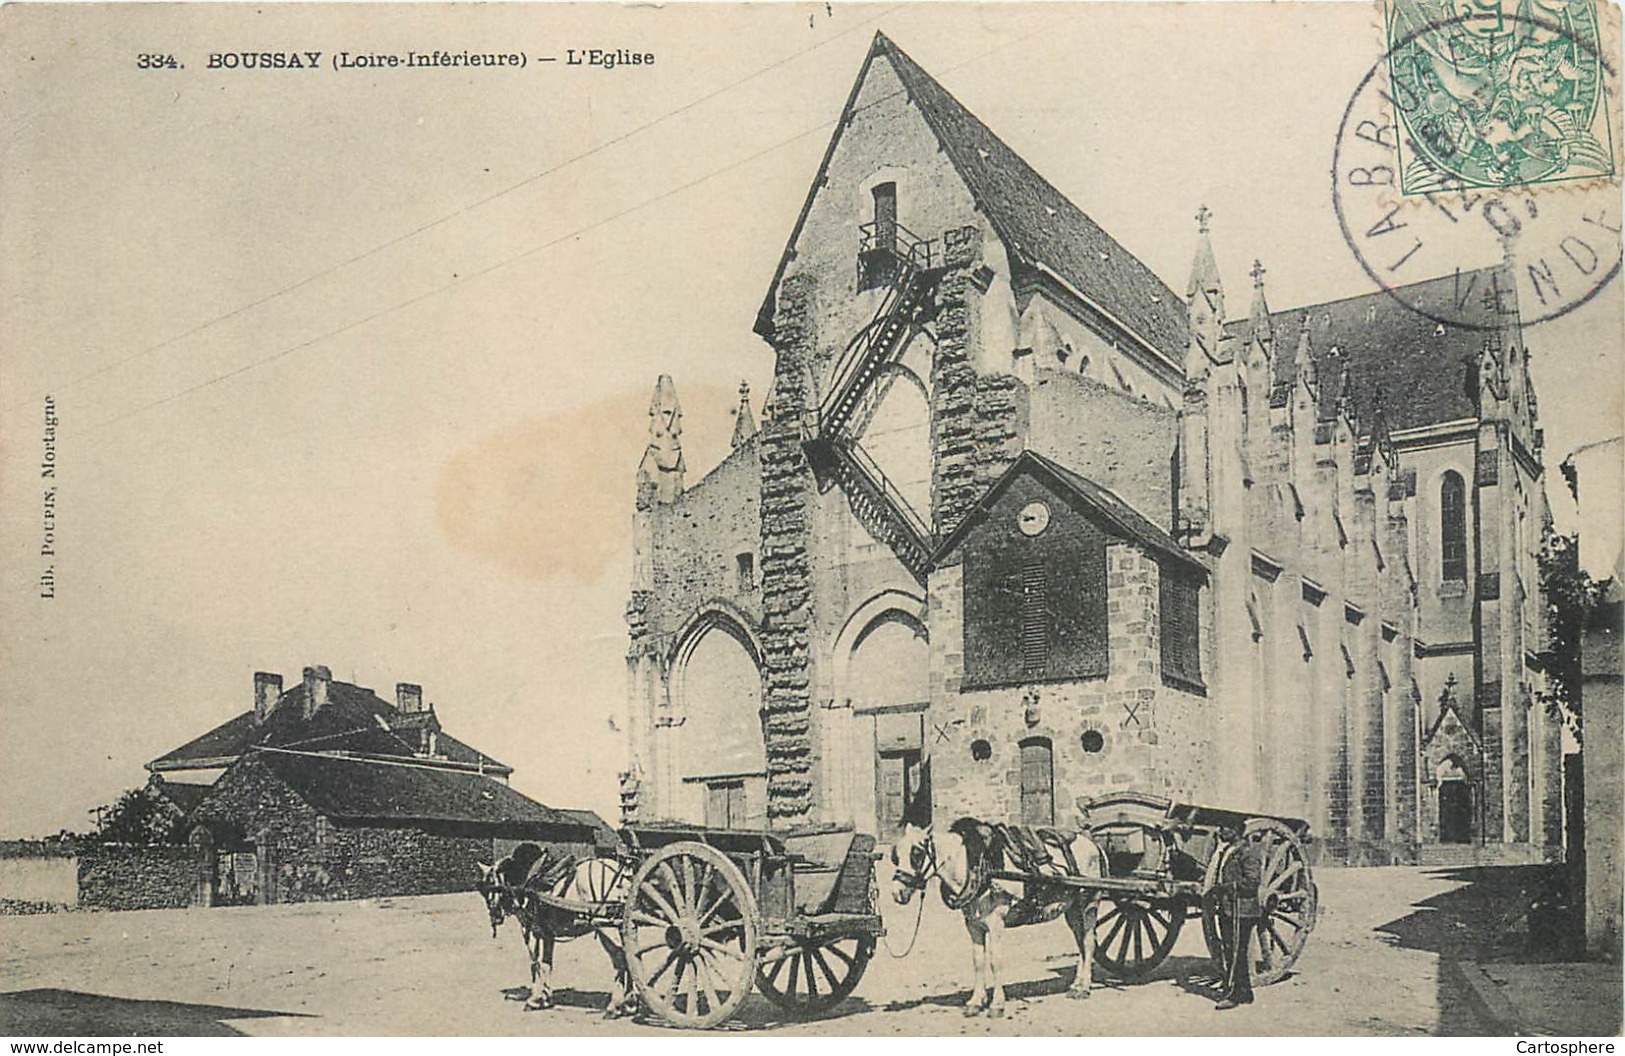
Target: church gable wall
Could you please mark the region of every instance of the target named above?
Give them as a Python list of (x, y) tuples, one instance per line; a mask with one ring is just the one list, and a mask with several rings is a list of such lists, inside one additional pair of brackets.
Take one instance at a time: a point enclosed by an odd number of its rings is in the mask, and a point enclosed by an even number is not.
[[(679, 632), (692, 616), (696, 606), (709, 599), (724, 598), (752, 613), (760, 611), (760, 521), (759, 508), (760, 468), (754, 443), (739, 448), (670, 506), (658, 507), (655, 513), (653, 576), (655, 599), (650, 615), (652, 633), (667, 636)], [(750, 589), (743, 589), (738, 559), (742, 553), (750, 556)]]
[(785, 275), (800, 274), (816, 277), (807, 308), (819, 321), (814, 374), (822, 392), (824, 368), (873, 317), (885, 294), (884, 288), (860, 290), (859, 257), (863, 236), (860, 226), (875, 220), (873, 187), (886, 183), (896, 184), (896, 222), (917, 238), (933, 240), (939, 264), (944, 232), (973, 222), (991, 230), (977, 213), (973, 199), (922, 115), (914, 107), (887, 59), (876, 55), (857, 98), (850, 122), (844, 127), (793, 250), (795, 255)]

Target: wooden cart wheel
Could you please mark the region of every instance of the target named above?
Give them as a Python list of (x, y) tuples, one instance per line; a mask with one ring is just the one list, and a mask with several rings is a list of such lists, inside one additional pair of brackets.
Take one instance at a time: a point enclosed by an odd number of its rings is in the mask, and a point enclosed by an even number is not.
[(665, 846), (643, 862), (631, 883), (622, 922), (622, 938), (628, 969), (645, 1007), (667, 1022), (678, 1026), (704, 1028), (720, 1024), (733, 1014), (749, 993), (756, 963), (757, 921), (755, 901), (740, 870), (724, 854), (705, 844), (685, 841)]
[[(1318, 916), (1318, 895), (1302, 845), (1289, 828), (1275, 821), (1256, 819), (1248, 823), (1242, 839), (1261, 846), (1262, 864), (1259, 898), (1260, 917), (1253, 942), (1249, 944), (1251, 978), (1255, 985), (1268, 985), (1284, 978), (1300, 955)], [(1221, 977), (1228, 973), (1221, 939), (1220, 916), (1230, 911), (1215, 891), (1223, 865), (1234, 848), (1227, 848), (1210, 861), (1203, 901), (1203, 929), (1210, 956)]]
[(874, 936), (861, 936), (797, 942), (765, 955), (756, 975), (756, 985), (759, 991), (777, 1006), (794, 1015), (803, 1017), (817, 1015), (835, 1007), (856, 989), (875, 950)]
[(1179, 902), (1146, 899), (1125, 893), (1103, 893), (1096, 925), (1095, 963), (1113, 977), (1126, 980), (1138, 980), (1153, 971), (1173, 949), (1184, 922), (1186, 908)]

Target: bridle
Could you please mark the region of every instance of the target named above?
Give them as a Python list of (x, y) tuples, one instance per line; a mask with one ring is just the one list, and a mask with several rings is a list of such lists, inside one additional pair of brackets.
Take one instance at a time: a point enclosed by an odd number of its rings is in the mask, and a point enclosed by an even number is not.
[[(967, 854), (967, 876), (964, 884), (958, 892), (951, 892), (946, 878), (942, 876), (932, 832), (927, 828), (923, 840), (909, 852), (910, 867), (905, 869), (893, 850), (894, 879), (913, 892), (923, 892), (932, 878), (939, 879), (939, 892), (946, 907), (952, 910), (962, 910), (976, 899), (987, 886), (986, 860), (971, 861)], [(914, 867), (916, 856), (925, 859), (922, 867)]]
[(510, 916), (522, 919), (523, 903), (528, 892), (494, 880), (480, 882), (477, 887), (487, 905), (493, 935), (495, 939), (499, 926)]
[[(906, 869), (901, 862), (894, 846), (892, 854), (894, 880), (913, 892), (923, 892), (932, 877), (941, 875), (931, 831), (927, 829), (922, 840), (909, 851), (909, 865)], [(914, 865), (917, 860), (921, 862), (920, 866)]]

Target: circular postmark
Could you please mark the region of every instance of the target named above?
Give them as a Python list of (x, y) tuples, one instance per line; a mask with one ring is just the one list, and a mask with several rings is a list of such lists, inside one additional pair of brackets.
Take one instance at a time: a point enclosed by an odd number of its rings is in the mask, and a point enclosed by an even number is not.
[(1331, 175), (1333, 206), (1346, 242), (1371, 281), (1406, 307), (1445, 326), (1497, 330), (1516, 317), (1524, 327), (1561, 316), (1587, 302), (1619, 274), (1621, 263), (1621, 216), (1618, 177), (1617, 71), (1601, 48), (1595, 0), (1521, 0), (1509, 11), (1510, 0), (1459, 0), (1453, 7), (1429, 0), (1388, 0), (1387, 51), (1361, 81), (1345, 109), (1334, 149)]

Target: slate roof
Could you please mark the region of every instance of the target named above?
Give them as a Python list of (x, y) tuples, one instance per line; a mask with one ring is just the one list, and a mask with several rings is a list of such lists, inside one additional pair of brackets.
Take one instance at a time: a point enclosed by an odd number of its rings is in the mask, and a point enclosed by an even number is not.
[[(159, 771), (196, 767), (211, 760), (231, 761), (253, 747), (268, 746), (297, 748), (310, 751), (338, 751), (411, 757), (419, 746), (418, 730), (398, 733), (386, 728), (386, 724), (413, 724), (415, 716), (407, 716), (366, 688), (334, 680), (329, 682), (328, 702), (308, 720), (303, 717), (306, 695), (302, 680), (283, 693), (263, 724), (256, 724), (252, 709), (147, 763), (148, 770)], [(449, 761), (479, 767), (498, 774), (510, 773), (512, 769), (442, 732), (437, 737), (437, 751)]]
[(213, 790), (210, 785), (168, 781), (155, 781), (153, 787), (156, 793), (170, 802), (184, 815), (189, 813)]
[[(1016, 477), (1024, 473), (1034, 472), (1049, 479), (1059, 490), (1071, 492), (1104, 519), (1121, 536), (1158, 555), (1175, 560), (1205, 575), (1207, 568), (1195, 555), (1181, 546), (1165, 531), (1113, 492), (1029, 449), (1022, 453), (989, 489), (977, 505), (979, 511), (988, 509)], [(964, 519), (942, 542), (933, 556), (933, 564), (955, 549), (981, 518), (974, 515)]]
[(449, 826), (466, 835), (526, 835), (545, 830), (589, 828), (582, 820), (546, 806), (485, 775), (436, 768), (418, 763), (394, 762), (267, 749), (252, 757), (272, 772), (316, 812), (336, 820), (357, 823)]
[[(1427, 280), (1387, 292), (1383, 291), (1270, 313), (1274, 343), (1274, 391), (1289, 391), (1295, 376), (1295, 356), (1301, 324), (1308, 318), (1311, 350), (1322, 387), (1322, 407), (1334, 406), (1344, 365), (1348, 367), (1354, 414), (1363, 429), (1374, 423), (1379, 406), (1388, 430), (1406, 429), (1477, 416), (1474, 392), (1479, 356), (1496, 316), (1484, 296), (1498, 268), (1488, 268)], [(1227, 322), (1225, 335), (1245, 340), (1251, 331), (1248, 318)], [(1440, 318), (1459, 318), (1473, 326), (1442, 325), (1408, 306), (1414, 305)]]
[(557, 812), (591, 830), (596, 844), (601, 847), (615, 847), (621, 842), (614, 829), (610, 826), (594, 811), (582, 809), (559, 809)]
[[(885, 35), (877, 32), (858, 85), (877, 56), (884, 56), (892, 65), (908, 93), (1013, 258), (1032, 268), (1042, 264), (1178, 366), (1187, 342), (1187, 308), (1183, 299), (1037, 172)], [(761, 331), (771, 319), (775, 292), (823, 175), (821, 167), (759, 314), (757, 328)], [(844, 116), (823, 160), (826, 167), (846, 123)], [(849, 113), (857, 94), (857, 84), (846, 106)]]

